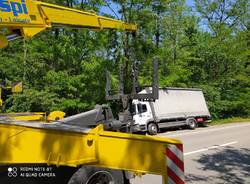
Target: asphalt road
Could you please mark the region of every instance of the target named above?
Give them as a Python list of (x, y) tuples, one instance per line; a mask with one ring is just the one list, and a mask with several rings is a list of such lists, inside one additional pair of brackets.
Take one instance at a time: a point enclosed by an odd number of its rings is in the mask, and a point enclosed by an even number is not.
[[(182, 140), (184, 147), (185, 173), (185, 177), (186, 183), (191, 184), (250, 184), (250, 122), (248, 123), (235, 123), (210, 127), (198, 128), (195, 130), (188, 130), (168, 131), (168, 132), (159, 134), (158, 136), (163, 137), (176, 138)], [(152, 175), (145, 175), (141, 178), (132, 179), (132, 184), (161, 184), (162, 180), (160, 176)]]

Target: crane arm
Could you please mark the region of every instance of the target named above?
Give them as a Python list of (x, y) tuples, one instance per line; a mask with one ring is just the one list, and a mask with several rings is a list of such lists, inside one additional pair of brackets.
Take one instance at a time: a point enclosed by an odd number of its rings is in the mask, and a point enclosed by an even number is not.
[(134, 32), (136, 31), (137, 27), (135, 24), (129, 24), (122, 21), (102, 16), (100, 16), (93, 12), (82, 11), (65, 7), (34, 0), (0, 0), (0, 30), (3, 32), (0, 36), (0, 47), (7, 46), (8, 42), (20, 37), (28, 38), (32, 37), (38, 33), (52, 27), (64, 27), (83, 28), (87, 28), (96, 30), (109, 29), (119, 29)]

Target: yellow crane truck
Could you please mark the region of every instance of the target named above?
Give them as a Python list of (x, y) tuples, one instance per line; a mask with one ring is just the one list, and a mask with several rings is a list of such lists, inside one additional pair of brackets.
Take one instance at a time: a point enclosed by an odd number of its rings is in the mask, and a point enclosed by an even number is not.
[[(173, 183), (184, 184), (183, 146), (179, 140), (124, 133), (119, 131), (124, 122), (114, 119), (110, 108), (106, 106), (101, 105), (90, 111), (65, 118), (48, 124), (37, 122), (6, 120), (0, 120), (0, 183), (31, 183), (35, 177), (52, 177), (58, 174), (52, 172), (51, 168), (67, 171), (59, 177), (70, 176), (66, 179), (62, 179), (59, 183), (80, 184), (128, 184), (131, 176), (149, 173), (163, 176), (162, 184)], [(128, 24), (121, 21), (97, 15), (92, 12), (87, 12), (68, 8), (38, 1), (32, 0), (0, 0), (0, 44), (1, 48), (6, 47), (8, 42), (20, 37), (26, 38), (30, 38), (42, 31), (55, 26), (67, 26), (76, 28), (105, 29), (115, 29), (136, 32), (137, 26), (133, 24)], [(107, 96), (108, 98), (115, 99), (122, 99), (125, 109), (128, 99), (135, 97), (145, 100), (149, 96), (127, 95), (120, 94), (114, 97)], [(41, 179), (42, 183), (50, 183)], [(34, 183), (38, 183), (41, 181), (35, 180)], [(39, 165), (45, 167), (34, 167)], [(153, 96), (157, 93), (152, 92)]]

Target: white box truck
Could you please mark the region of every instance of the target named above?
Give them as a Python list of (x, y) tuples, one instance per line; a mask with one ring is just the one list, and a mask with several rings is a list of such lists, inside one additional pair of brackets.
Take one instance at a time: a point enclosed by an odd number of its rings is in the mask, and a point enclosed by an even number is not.
[[(211, 118), (203, 93), (201, 89), (189, 88), (159, 88), (159, 99), (155, 100), (155, 102), (141, 101), (137, 100), (133, 100), (133, 105), (134, 132), (147, 132), (151, 135), (155, 135), (162, 128), (185, 126), (189, 127), (191, 129), (195, 129), (197, 125), (202, 123), (209, 122)], [(146, 93), (150, 93), (151, 89), (148, 88), (140, 92), (141, 94)]]

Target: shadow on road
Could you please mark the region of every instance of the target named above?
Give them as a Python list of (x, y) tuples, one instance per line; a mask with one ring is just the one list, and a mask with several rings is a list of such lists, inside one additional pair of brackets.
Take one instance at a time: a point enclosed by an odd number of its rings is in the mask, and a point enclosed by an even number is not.
[(197, 162), (202, 165), (199, 169), (209, 172), (214, 171), (218, 173), (217, 175), (209, 176), (205, 176), (189, 174), (186, 177), (186, 182), (189, 183), (198, 183), (202, 182), (213, 183), (213, 181), (221, 181), (221, 183), (228, 183), (241, 184), (246, 183), (247, 178), (249, 183), (250, 181), (250, 149), (244, 149), (246, 148), (239, 149), (235, 149), (231, 147), (227, 147), (226, 149), (221, 150), (217, 150), (216, 153), (212, 154), (203, 154), (199, 159), (195, 160)]
[[(191, 130), (189, 128), (185, 126), (180, 126), (182, 127), (176, 127), (166, 128), (162, 128), (160, 129), (160, 133), (173, 132), (181, 130)], [(201, 129), (209, 127), (209, 125), (207, 125), (203, 124), (205, 125), (200, 125), (196, 128)]]

